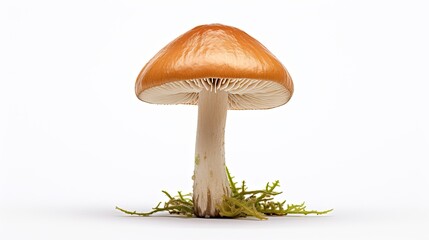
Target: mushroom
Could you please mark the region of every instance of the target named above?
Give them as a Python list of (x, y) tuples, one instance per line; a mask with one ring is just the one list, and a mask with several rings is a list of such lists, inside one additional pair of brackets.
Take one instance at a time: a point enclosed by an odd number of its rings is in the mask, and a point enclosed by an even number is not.
[(234, 27), (216, 24), (198, 26), (178, 37), (157, 53), (143, 68), (137, 78), (135, 88), (136, 94), (139, 99), (145, 102), (157, 104), (185, 104), (198, 105), (198, 122), (196, 138), (193, 194), (194, 212), (197, 217), (219, 217), (218, 207), (225, 196), (230, 196), (231, 192), (226, 172), (225, 161), (224, 138), (227, 110), (270, 109), (287, 103), (293, 94), (293, 82), (288, 72), (275, 56), (271, 53), (258, 41), (243, 31)]

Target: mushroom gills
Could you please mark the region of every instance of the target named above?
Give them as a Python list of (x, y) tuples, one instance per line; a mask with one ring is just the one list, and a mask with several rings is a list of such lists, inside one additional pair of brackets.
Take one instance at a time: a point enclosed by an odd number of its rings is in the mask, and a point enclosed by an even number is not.
[(215, 92), (223, 91), (228, 93), (228, 109), (233, 110), (256, 109), (267, 109), (279, 106), (284, 104), (291, 98), (291, 93), (282, 85), (273, 81), (243, 78), (205, 78), (176, 81), (167, 83), (147, 89), (140, 94), (139, 98), (149, 103), (164, 104), (189, 104), (194, 105), (198, 104), (198, 95), (203, 90), (211, 92)]

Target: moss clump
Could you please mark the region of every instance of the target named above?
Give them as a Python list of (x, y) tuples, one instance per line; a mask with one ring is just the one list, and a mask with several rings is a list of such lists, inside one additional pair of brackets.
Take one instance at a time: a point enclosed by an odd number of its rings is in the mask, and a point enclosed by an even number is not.
[(167, 192), (166, 191), (162, 191), (169, 199), (168, 201), (164, 203), (163, 207), (160, 207), (162, 202), (159, 202), (157, 206), (153, 208), (152, 212), (141, 213), (134, 211), (128, 211), (118, 207), (115, 208), (127, 214), (133, 215), (144, 216), (148, 216), (153, 214), (157, 212), (161, 212), (166, 211), (172, 214), (184, 215), (190, 217), (194, 216), (193, 209), (193, 204), (191, 194), (183, 194), (179, 191), (177, 196), (173, 197)]
[[(307, 210), (306, 209), (305, 203), (299, 204), (286, 204), (286, 201), (276, 202), (273, 197), (282, 193), (275, 191), (280, 185), (278, 180), (271, 183), (267, 183), (264, 189), (248, 191), (244, 180), (239, 186), (234, 180), (227, 168), (226, 170), (232, 193), (230, 197), (225, 197), (219, 208), (221, 217), (229, 218), (252, 217), (262, 220), (267, 219), (267, 216), (284, 216), (290, 214), (300, 214), (304, 215), (313, 214), (319, 215), (326, 214), (332, 211), (333, 209), (323, 211)], [(177, 196), (171, 196), (167, 191), (161, 191), (168, 197), (168, 201), (165, 202), (161, 208), (162, 201), (149, 212), (143, 213), (132, 211), (128, 211), (118, 207), (115, 208), (129, 215), (148, 216), (158, 212), (166, 211), (172, 214), (182, 215), (190, 217), (195, 216), (193, 207), (192, 196), (191, 194), (183, 194), (179, 191)]]

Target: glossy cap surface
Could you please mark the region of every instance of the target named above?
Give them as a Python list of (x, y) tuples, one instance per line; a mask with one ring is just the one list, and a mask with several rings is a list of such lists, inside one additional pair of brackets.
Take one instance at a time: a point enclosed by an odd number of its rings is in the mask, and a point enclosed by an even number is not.
[(229, 109), (260, 109), (276, 107), (285, 104), (293, 94), (293, 82), (285, 67), (263, 45), (243, 31), (233, 27), (217, 24), (205, 25), (196, 27), (175, 39), (160, 51), (144, 66), (137, 79), (135, 88), (137, 97), (142, 100), (150, 103), (167, 104), (198, 104), (198, 93), (203, 89), (214, 91), (225, 91), (229, 93), (230, 104)]

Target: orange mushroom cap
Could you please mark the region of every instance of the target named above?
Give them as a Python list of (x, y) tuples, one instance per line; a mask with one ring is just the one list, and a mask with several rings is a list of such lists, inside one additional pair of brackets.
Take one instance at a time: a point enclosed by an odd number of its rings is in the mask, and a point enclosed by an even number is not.
[(197, 104), (199, 92), (204, 89), (211, 91), (228, 91), (229, 109), (263, 109), (276, 107), (287, 103), (293, 94), (293, 82), (287, 70), (273, 54), (258, 41), (243, 31), (234, 27), (217, 24), (197, 26), (174, 40), (157, 53), (142, 69), (136, 81), (135, 90), (139, 99), (146, 102), (160, 104)]

